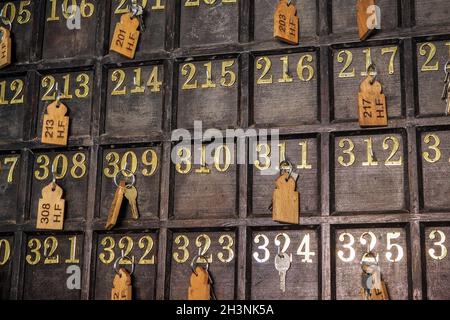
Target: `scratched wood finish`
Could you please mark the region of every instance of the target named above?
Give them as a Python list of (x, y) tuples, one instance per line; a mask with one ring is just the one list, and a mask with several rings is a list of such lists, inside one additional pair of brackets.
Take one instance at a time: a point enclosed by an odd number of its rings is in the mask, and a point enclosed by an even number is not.
[[(166, 0), (161, 0), (161, 6), (159, 6), (153, 1), (138, 1), (138, 5), (147, 4), (143, 8), (145, 12), (144, 21), (145, 31), (140, 33), (138, 45), (136, 51), (136, 58), (139, 58), (143, 54), (158, 50), (164, 49), (166, 14), (166, 5), (165, 7)], [(128, 3), (125, 3), (121, 0), (112, 0), (110, 10), (111, 14), (110, 21), (110, 41), (111, 41), (115, 26), (120, 20), (121, 15), (126, 12)]]
[[(416, 25), (421, 26), (438, 26), (447, 24), (448, 26), (449, 23), (447, 18), (450, 13), (450, 9), (444, 4), (446, 4), (445, 0), (414, 0), (414, 5), (415, 21)], [(437, 7), (440, 10), (436, 10)]]
[[(239, 252), (237, 252), (237, 245), (236, 234), (231, 230), (207, 230), (195, 231), (174, 230), (170, 233), (167, 260), (167, 265), (171, 267), (168, 276), (169, 288), (167, 298), (173, 300), (186, 300), (188, 296), (189, 281), (192, 271), (190, 266), (193, 259), (198, 253), (198, 246), (196, 246), (196, 239), (201, 235), (207, 235), (211, 240), (211, 245), (208, 251), (204, 253), (205, 257), (212, 260), (209, 266), (209, 271), (214, 283), (214, 290), (218, 300), (231, 300), (236, 298), (236, 263)], [(231, 237), (234, 243), (232, 247), (234, 257), (231, 261), (226, 263), (219, 260), (218, 256), (221, 252), (225, 260), (230, 258), (229, 251), (223, 250), (223, 245), (219, 244), (219, 240), (222, 235), (227, 235)], [(182, 242), (178, 244), (173, 242), (179, 235), (185, 235), (189, 240), (189, 245), (185, 250), (190, 253), (186, 262), (179, 263), (174, 260), (174, 255), (184, 260), (186, 252), (177, 248), (185, 243)], [(206, 266), (200, 260), (199, 266)], [(204, 241), (200, 245), (204, 246)]]
[[(407, 155), (404, 151), (404, 137), (399, 133), (391, 132), (383, 134), (371, 134), (354, 136), (338, 137), (333, 138), (334, 142), (334, 165), (331, 169), (334, 177), (333, 186), (334, 193), (332, 196), (334, 200), (333, 206), (335, 213), (354, 212), (379, 213), (385, 211), (399, 211), (406, 210), (407, 178), (405, 168), (407, 165)], [(397, 138), (399, 142), (398, 150), (391, 160), (396, 162), (402, 158), (402, 165), (386, 166), (385, 162), (393, 151), (393, 149), (385, 150), (382, 148), (384, 139), (390, 136)], [(353, 151), (355, 156), (355, 161), (352, 166), (344, 167), (338, 162), (339, 156), (343, 156), (346, 163), (350, 157), (342, 152), (348, 148), (348, 143), (342, 148), (339, 147), (339, 141), (344, 138), (348, 138), (352, 140), (355, 146)], [(367, 143), (363, 140), (372, 138), (373, 144), (373, 158), (378, 161), (378, 165), (374, 166), (364, 166), (362, 163), (367, 161)]]
[(74, 14), (68, 13), (66, 7), (62, 7), (63, 1), (56, 1), (56, 10), (52, 15), (52, 1), (46, 1), (44, 29), (43, 50), (42, 55), (44, 59), (59, 59), (79, 57), (85, 57), (94, 56), (96, 47), (98, 31), (97, 27), (99, 14), (103, 7), (103, 1), (95, 0), (90, 0), (89, 3), (94, 5), (94, 9), (90, 9), (86, 8), (86, 13), (82, 12), (80, 14), (81, 18), (79, 24), (71, 18)]
[[(384, 280), (387, 286), (390, 298), (393, 300), (405, 300), (409, 298), (408, 277), (408, 261), (407, 234), (405, 229), (392, 227), (386, 228), (372, 228), (336, 229), (333, 240), (335, 249), (332, 253), (333, 295), (337, 300), (361, 300), (360, 290), (361, 286), (361, 267), (360, 262), (363, 255), (367, 250), (367, 246), (360, 243), (360, 238), (364, 232), (373, 232), (376, 237), (376, 244), (372, 251), (380, 256), (378, 263)], [(397, 262), (391, 262), (387, 260), (386, 253), (392, 253), (392, 260), (398, 256), (396, 249), (387, 249), (387, 243), (386, 236), (387, 232), (395, 232), (400, 233), (400, 237), (391, 242), (399, 245), (403, 248), (404, 254), (403, 258)], [(343, 242), (338, 239), (343, 233), (349, 233), (353, 235), (355, 240), (353, 247), (355, 251), (355, 259), (350, 262), (343, 262), (338, 255), (341, 251), (344, 259), (349, 257), (349, 249), (342, 246), (348, 243), (348, 238), (345, 238)]]
[[(253, 39), (256, 44), (267, 44), (273, 47), (278, 47), (289, 46), (273, 38), (273, 16), (276, 7), (280, 0), (271, 0), (263, 1), (253, 0), (254, 13), (253, 20)], [(316, 28), (317, 20), (317, 1), (292, 1), (295, 3), (297, 10), (297, 14), (299, 18), (299, 43), (302, 44), (302, 40), (316, 37), (317, 32)]]
[[(32, 165), (33, 171), (29, 219), (33, 221), (33, 225), (35, 225), (39, 201), (42, 197), (42, 189), (52, 182), (52, 167), (55, 163), (54, 169), (55, 169), (56, 182), (63, 190), (63, 198), (65, 201), (65, 206), (64, 221), (71, 220), (75, 220), (80, 221), (84, 219), (86, 210), (88, 193), (87, 195), (89, 159), (89, 151), (86, 147), (62, 152), (58, 151), (37, 153)], [(83, 167), (85, 167), (84, 174), (82, 168), (77, 168), (73, 161), (81, 160), (84, 155), (85, 159)], [(48, 156), (50, 163), (46, 165), (46, 160), (41, 158), (44, 155)], [(65, 165), (65, 159), (67, 159), (67, 165)], [(64, 175), (64, 167), (67, 170)], [(76, 170), (74, 175), (71, 171)], [(48, 176), (44, 178), (47, 172)]]
[(180, 6), (179, 25), (179, 41), (180, 47), (196, 47), (204, 45), (224, 44), (231, 43), (237, 43), (239, 39), (239, 6), (241, 1), (237, 0), (235, 2), (225, 3), (221, 0), (215, 1), (211, 4), (208, 4), (204, 1), (198, 1), (198, 6), (186, 6), (190, 3), (196, 3), (196, 1), (188, 0), (178, 0), (176, 5)]
[[(249, 269), (251, 269), (250, 298), (255, 300), (264, 299), (277, 299), (314, 300), (318, 299), (320, 287), (319, 272), (320, 242), (317, 230), (313, 229), (303, 229), (253, 230), (251, 233), (252, 237), (250, 241), (251, 252), (248, 253), (248, 259), (251, 260)], [(286, 275), (286, 291), (284, 294), (280, 289), (280, 278), (278, 272), (275, 268), (274, 261), (278, 249), (274, 242), (277, 235), (283, 233), (287, 234), (291, 241), (290, 245), (285, 252), (289, 255), (293, 254), (291, 266)], [(264, 260), (265, 255), (264, 250), (257, 249), (259, 245), (263, 244), (263, 241), (255, 245), (255, 237), (259, 234), (263, 234), (267, 236), (270, 244), (266, 247), (269, 251), (269, 259), (264, 262), (257, 262), (254, 256), (256, 253), (258, 258)], [(311, 262), (301, 262), (305, 258), (296, 254), (297, 250), (302, 241), (309, 234), (310, 240), (310, 258)], [(283, 237), (278, 237), (282, 241)]]
[[(294, 167), (294, 172), (299, 174), (297, 182), (297, 190), (300, 194), (300, 222), (303, 214), (308, 215), (320, 215), (320, 173), (320, 158), (318, 150), (320, 143), (319, 139), (314, 137), (292, 137), (288, 139), (281, 138), (280, 143), (286, 143), (286, 159), (290, 161)], [(256, 216), (271, 216), (272, 212), (268, 208), (272, 200), (272, 195), (275, 188), (275, 181), (279, 175), (278, 171), (275, 175), (266, 175), (266, 170), (260, 170), (253, 165), (251, 171), (251, 191), (249, 195), (252, 205), (250, 213)], [(307, 143), (307, 154), (306, 165), (310, 165), (312, 169), (297, 169), (302, 163), (302, 147), (298, 143)], [(264, 160), (261, 156), (257, 159), (261, 161), (261, 165), (265, 164)], [(272, 154), (276, 154), (277, 150), (271, 150)], [(251, 149), (257, 150), (256, 146)]]
[[(9, 299), (10, 290), (11, 286), (12, 266), (12, 262), (13, 258), (12, 256), (15, 251), (14, 244), (14, 237), (9, 234), (0, 234), (0, 241), (4, 241), (0, 247), (0, 299), (5, 300)], [(9, 246), (10, 250), (9, 254), (7, 256), (6, 250), (6, 246)], [(5, 244), (5, 240), (7, 243), (9, 244)]]
[[(105, 175), (105, 171), (110, 173), (114, 173), (114, 168), (111, 164), (115, 158), (107, 159), (108, 153), (115, 152), (120, 156), (119, 168), (122, 169), (126, 166), (127, 170), (134, 172), (136, 179), (135, 185), (138, 192), (137, 204), (140, 216), (139, 221), (141, 224), (146, 219), (157, 219), (159, 215), (159, 204), (160, 194), (159, 190), (161, 175), (161, 145), (156, 145), (109, 148), (104, 148), (101, 153), (102, 158), (98, 159), (102, 165), (99, 169), (99, 184), (101, 187), (97, 196), (99, 200), (99, 217), (106, 219), (111, 206), (115, 191), (117, 188), (114, 183), (114, 179)], [(131, 208), (126, 198), (124, 198), (118, 220), (115, 228), (119, 228), (124, 222), (132, 219)], [(152, 167), (147, 165), (142, 161), (144, 154), (149, 150), (153, 150), (158, 158), (158, 166), (152, 175), (148, 175), (152, 172)], [(127, 173), (128, 177), (125, 178), (126, 184), (131, 183), (131, 176)], [(153, 158), (149, 152), (145, 158), (149, 161)], [(123, 180), (123, 175), (119, 175), (117, 181)], [(134, 152), (136, 159), (129, 153)], [(134, 162), (137, 167), (132, 167)], [(132, 160), (133, 158), (138, 161)]]
[(20, 184), (20, 168), (21, 160), (20, 154), (16, 153), (4, 153), (0, 155), (0, 161), (2, 169), (0, 172), (0, 201), (2, 204), (0, 211), (1, 223), (11, 222), (15, 222), (17, 218)]
[[(164, 77), (164, 70), (162, 65), (139, 66), (122, 69), (114, 68), (108, 70), (108, 86), (106, 102), (104, 107), (105, 117), (105, 130), (106, 135), (123, 136), (143, 135), (147, 133), (155, 132), (160, 133), (162, 130), (164, 107), (163, 103), (164, 89), (162, 84), (159, 88), (149, 86), (148, 83), (150, 76), (156, 67), (158, 77), (153, 80), (163, 83)], [(141, 73), (141, 83), (137, 83), (136, 71)], [(121, 86), (122, 78), (117, 73), (122, 71), (126, 74)], [(130, 114), (138, 114), (140, 117), (130, 117)], [(137, 86), (139, 91), (144, 91), (138, 93), (136, 90)], [(124, 92), (125, 94), (118, 94)]]
[(417, 42), (416, 45), (417, 67), (415, 71), (417, 75), (417, 87), (418, 101), (416, 107), (416, 111), (419, 116), (427, 117), (434, 116), (446, 116), (447, 105), (446, 101), (441, 99), (442, 92), (444, 87), (445, 69), (446, 64), (450, 57), (450, 38), (449, 40), (424, 42)]
[[(223, 129), (237, 127), (239, 118), (239, 98), (238, 94), (239, 78), (239, 60), (235, 57), (230, 57), (225, 59), (194, 61), (181, 61), (178, 65), (178, 91), (176, 106), (176, 124), (178, 128), (182, 128), (189, 129), (194, 128), (194, 120), (201, 120), (203, 127)], [(222, 61), (234, 61), (234, 65), (227, 69), (233, 72), (236, 77), (236, 81), (232, 86), (226, 87), (220, 85)], [(188, 83), (193, 85), (196, 80), (199, 88), (193, 89), (183, 89), (183, 85), (187, 82), (190, 72), (188, 72), (185, 77), (182, 73), (183, 66), (187, 63), (193, 63), (196, 69), (195, 77)], [(207, 72), (203, 64), (210, 62), (212, 63), (211, 81), (215, 84), (216, 88), (202, 88), (201, 86), (207, 82)], [(231, 81), (229, 76), (226, 81)]]
[[(35, 253), (30, 251), (37, 248), (35, 246), (29, 249), (28, 244), (31, 239), (38, 239), (42, 245), (39, 251), (39, 263), (32, 265), (27, 262), (29, 261), (24, 261), (23, 280), (23, 300), (79, 300), (81, 296), (81, 290), (75, 289), (69, 289), (66, 284), (67, 280), (70, 275), (66, 273), (68, 266), (75, 265), (82, 269), (83, 265), (83, 235), (74, 233), (28, 233), (24, 239), (24, 259), (30, 258), (33, 263), (37, 259)], [(70, 243), (69, 238), (76, 236), (76, 245), (75, 257), (80, 261), (77, 263), (67, 263), (66, 260), (70, 258)], [(48, 247), (44, 250), (44, 240), (49, 237), (54, 237), (58, 240), (57, 247), (53, 253), (54, 254), (50, 254), (53, 248), (51, 241)], [(57, 259), (59, 263), (51, 263)], [(47, 259), (43, 254), (47, 253)]]
[[(430, 300), (448, 300), (450, 296), (449, 293), (450, 283), (448, 276), (450, 266), (448, 252), (445, 256), (444, 250), (447, 250), (448, 238), (450, 235), (450, 228), (447, 223), (446, 225), (424, 226), (422, 236), (424, 240), (424, 249), (423, 256), (426, 275), (425, 281), (426, 283), (426, 291), (427, 293), (426, 298)], [(434, 231), (441, 231), (445, 238), (442, 238), (440, 234), (436, 233), (434, 239), (430, 239), (430, 237)], [(446, 249), (443, 249), (441, 245), (435, 243), (440, 243), (442, 242)], [(437, 258), (433, 259), (430, 254), (430, 251)]]
[(20, 64), (29, 62), (32, 58), (33, 42), (33, 27), (35, 20), (36, 1), (25, 1), (5, 1), (0, 4), (0, 9), (6, 15), (6, 20), (10, 20), (12, 23), (12, 35), (11, 33), (12, 43), (13, 57), (12, 64)]
[[(359, 88), (361, 83), (367, 76), (366, 54), (362, 51), (367, 49), (367, 47), (359, 48), (337, 48), (333, 50), (333, 70), (334, 106), (332, 110), (333, 121), (357, 121), (358, 117), (357, 109)], [(382, 92), (385, 94), (388, 113), (388, 119), (399, 118), (405, 113), (402, 109), (402, 93), (400, 59), (401, 61), (401, 47), (395, 43), (383, 46), (370, 47), (371, 53), (371, 61), (375, 65), (377, 73), (377, 80), (382, 84)], [(391, 54), (382, 54), (382, 48), (389, 48), (391, 47), (398, 47), (393, 66), (393, 74), (390, 74), (389, 67), (390, 60), (392, 56)], [(351, 61), (348, 54), (341, 53), (342, 60), (339, 62), (339, 52), (346, 50), (351, 52), (353, 58), (349, 67), (345, 68), (347, 63)], [(355, 73), (350, 77), (342, 77), (344, 72), (349, 73)]]
[[(328, 1), (332, 8), (332, 27), (333, 33), (343, 34), (350, 39), (355, 41), (359, 40), (357, 24), (356, 5), (356, 1), (350, 0), (330, 0)], [(377, 0), (375, 4), (380, 8), (381, 18), (381, 30), (388, 32), (397, 29), (399, 22), (398, 16), (399, 14), (399, 0)]]
[[(257, 125), (274, 127), (292, 125), (318, 123), (320, 115), (319, 106), (319, 95), (317, 54), (314, 52), (304, 52), (286, 55), (263, 56), (269, 58), (271, 65), (267, 75), (264, 75), (268, 63), (261, 57), (257, 56), (254, 59), (254, 80), (252, 96), (253, 122)], [(288, 77), (292, 77), (292, 82), (283, 82), (283, 62), (279, 59), (283, 59), (287, 57), (289, 62), (287, 71)], [(314, 71), (314, 76), (309, 69), (298, 69), (299, 65), (305, 67), (310, 66)], [(271, 78), (272, 83), (263, 84), (265, 83), (258, 84), (258, 81), (270, 81)], [(277, 112), (272, 112), (275, 104)], [(303, 58), (303, 65), (299, 62)], [(312, 63), (307, 59), (312, 58)]]
[[(57, 96), (56, 87), (56, 83), (58, 83), (58, 89), (63, 95), (62, 101), (66, 106), (68, 110), (66, 115), (69, 116), (69, 140), (79, 138), (85, 136), (89, 136), (91, 131), (90, 127), (92, 111), (92, 104), (94, 76), (94, 72), (87, 70), (70, 72), (72, 71), (53, 73), (47, 75), (54, 77), (55, 81), (53, 89), (49, 91), (51, 87), (47, 81), (44, 81), (45, 75), (40, 78), (39, 101), (37, 122), (37, 137), (41, 137), (43, 118), (49, 104), (55, 100), (52, 98)], [(69, 94), (73, 97), (69, 98), (65, 98), (64, 85), (68, 81), (64, 79), (69, 74)], [(85, 83), (88, 76), (89, 83)], [(83, 97), (87, 93), (85, 97)]]
[[(450, 203), (445, 195), (450, 191), (447, 180), (444, 174), (447, 170), (447, 166), (449, 165), (450, 151), (450, 131), (426, 131), (424, 132), (420, 132), (419, 138), (420, 138), (419, 144), (421, 147), (418, 154), (421, 175), (419, 178), (419, 185), (421, 189), (421, 206), (424, 211), (429, 211), (446, 210), (450, 207)], [(437, 154), (430, 147), (432, 147), (436, 144), (435, 137), (439, 139), (439, 144)], [(427, 159), (426, 161), (424, 152), (428, 155)], [(425, 143), (425, 139), (428, 135), (427, 143)]]
[(24, 121), (31, 115), (27, 107), (28, 103), (28, 98), (27, 94), (28, 92), (26, 84), (28, 79), (23, 75), (16, 75), (18, 76), (1, 77), (0, 83), (4, 83), (5, 89), (4, 100), (2, 103), (0, 110), (0, 139), (9, 140), (16, 142), (23, 140)]
[[(130, 258), (135, 260), (135, 269), (132, 275), (133, 300), (153, 300), (155, 296), (156, 271), (158, 240), (157, 233), (150, 230), (123, 234), (119, 233), (102, 233), (96, 234), (95, 277), (93, 284), (93, 298), (97, 300), (108, 300), (110, 299), (113, 280), (115, 275), (114, 266), (115, 261), (121, 257), (121, 250), (124, 250), (124, 254)], [(131, 273), (131, 266), (128, 260), (118, 260), (117, 269), (124, 267)], [(111, 242), (103, 239), (111, 237), (115, 243), (114, 248), (111, 248)], [(100, 257), (107, 263), (101, 262)], [(149, 236), (153, 243), (149, 242)], [(105, 241), (103, 246), (102, 241)]]

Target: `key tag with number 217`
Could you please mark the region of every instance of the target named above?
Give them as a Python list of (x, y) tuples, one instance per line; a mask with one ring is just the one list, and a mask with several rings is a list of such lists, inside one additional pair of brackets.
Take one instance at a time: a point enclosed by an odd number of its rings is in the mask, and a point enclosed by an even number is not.
[(375, 67), (372, 63), (367, 70), (367, 77), (361, 82), (358, 97), (358, 105), (359, 123), (361, 127), (371, 127), (388, 126), (388, 119), (386, 103), (386, 98), (382, 91), (382, 86), (380, 82), (376, 80), (376, 71)]

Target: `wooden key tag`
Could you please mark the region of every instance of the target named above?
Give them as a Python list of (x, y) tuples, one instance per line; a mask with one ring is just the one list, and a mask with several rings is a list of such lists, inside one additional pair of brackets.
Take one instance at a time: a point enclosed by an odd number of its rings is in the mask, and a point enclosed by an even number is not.
[(195, 272), (196, 273), (192, 272), (190, 279), (190, 284), (188, 292), (188, 300), (210, 300), (211, 296), (211, 288), (209, 280), (209, 275), (208, 271), (201, 267), (196, 267)]
[(0, 27), (1, 38), (0, 43), (0, 69), (5, 67), (11, 64), (12, 48), (12, 43), (11, 39), (10, 30), (7, 29), (3, 27)]
[(65, 201), (66, 200), (62, 199), (63, 193), (63, 189), (55, 183), (51, 183), (42, 189), (42, 197), (39, 201), (38, 206), (37, 221), (36, 228), (46, 230), (63, 230), (63, 226), (65, 206)]
[(273, 220), (278, 222), (294, 224), (299, 224), (299, 194), (296, 190), (296, 182), (293, 177), (289, 177), (289, 173), (285, 173), (279, 176), (275, 182), (276, 187), (273, 193), (273, 206), (272, 210), (273, 216)]
[[(377, 14), (373, 14), (367, 13), (369, 7), (375, 5), (375, 0), (357, 0), (356, 7), (357, 17), (357, 21), (359, 36), (360, 40), (363, 41), (367, 39), (375, 30), (375, 25), (379, 22), (377, 21), (372, 21), (374, 17), (374, 19), (378, 19)], [(369, 28), (369, 20), (372, 19), (370, 22), (374, 25), (373, 27)]]
[(121, 181), (117, 189), (116, 190), (115, 194), (109, 214), (107, 220), (105, 228), (108, 230), (112, 229), (116, 224), (119, 215), (123, 200), (125, 191), (125, 181)]
[(131, 276), (128, 271), (124, 268), (120, 268), (119, 270), (119, 274), (116, 274), (113, 281), (113, 287), (111, 293), (111, 300), (132, 300), (132, 291)]
[(121, 16), (120, 21), (116, 25), (110, 49), (112, 51), (114, 51), (130, 59), (134, 59), (135, 54), (139, 38), (140, 32), (138, 31), (139, 23), (139, 18), (133, 17), (131, 13), (126, 13)]
[(297, 15), (297, 10), (294, 4), (287, 0), (280, 0), (278, 5), (274, 14), (274, 37), (286, 43), (294, 45), (298, 45), (299, 41), (299, 19)]
[(363, 80), (360, 86), (360, 90), (358, 96), (358, 103), (359, 123), (361, 127), (367, 127), (388, 126), (388, 119), (386, 102), (386, 98), (384, 94), (382, 94), (382, 88), (381, 83), (372, 76), (369, 75), (366, 79)]
[(67, 146), (68, 138), (69, 122), (69, 118), (70, 117), (66, 116), (67, 111), (67, 107), (61, 102), (56, 100), (47, 106), (47, 112), (44, 116), (43, 121), (41, 142), (44, 144), (47, 144), (63, 146)]

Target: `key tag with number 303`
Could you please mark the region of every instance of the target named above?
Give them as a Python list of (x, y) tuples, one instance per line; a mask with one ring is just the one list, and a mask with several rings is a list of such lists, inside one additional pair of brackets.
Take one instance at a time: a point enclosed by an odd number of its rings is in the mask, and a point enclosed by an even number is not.
[(12, 48), (11, 32), (12, 28), (11, 21), (7, 21), (2, 17), (3, 22), (10, 26), (9, 27), (9, 31), (8, 29), (4, 27), (0, 27), (0, 38), (1, 36), (0, 45), (0, 69), (1, 69), (11, 64)]
[(56, 176), (55, 169), (52, 165), (52, 174), (53, 178), (52, 182), (43, 188), (42, 193), (42, 197), (39, 201), (38, 206), (37, 221), (36, 228), (44, 230), (63, 230), (64, 217), (65, 205), (65, 201), (66, 200), (62, 199), (63, 194), (63, 190), (56, 182)]
[(382, 86), (380, 82), (376, 80), (377, 73), (374, 65), (370, 64), (367, 70), (367, 77), (361, 82), (358, 97), (358, 105), (359, 123), (361, 127), (379, 127), (388, 125), (388, 119), (386, 102), (386, 98), (382, 91)]
[(116, 52), (125, 57), (130, 59), (134, 59), (137, 47), (140, 34), (139, 27), (142, 32), (145, 27), (143, 21), (143, 7), (137, 4), (136, 0), (132, 0), (132, 4), (128, 8), (128, 12), (122, 15), (120, 19), (120, 22), (116, 24), (115, 30), (112, 39), (110, 50)]
[(299, 19), (297, 15), (297, 10), (294, 4), (289, 0), (280, 0), (278, 5), (274, 14), (274, 37), (282, 41), (292, 45), (298, 45), (299, 41)]
[(70, 121), (68, 116), (66, 116), (68, 110), (66, 106), (60, 101), (62, 96), (58, 89), (58, 85), (56, 85), (57, 96), (56, 100), (47, 106), (47, 111), (43, 118), (42, 133), (41, 139), (41, 143), (46, 144), (62, 146), (67, 146), (68, 140), (69, 121)]

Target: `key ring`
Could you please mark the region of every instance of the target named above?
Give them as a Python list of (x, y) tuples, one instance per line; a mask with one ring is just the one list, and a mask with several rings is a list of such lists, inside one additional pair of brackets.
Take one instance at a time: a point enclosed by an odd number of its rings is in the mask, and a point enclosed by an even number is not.
[[(279, 166), (280, 168), (280, 174), (283, 174), (284, 171), (288, 172), (288, 176), (286, 180), (287, 182), (291, 176), (291, 175), (293, 171), (293, 167), (291, 162), (287, 160), (283, 160), (280, 164)], [(288, 168), (283, 168), (283, 166), (286, 166), (287, 164)]]
[[(367, 71), (368, 76), (372, 76), (372, 80), (371, 78), (370, 83), (372, 86), (376, 80), (377, 76), (377, 73), (375, 65), (372, 63), (368, 66)], [(373, 75), (371, 75), (371, 70), (373, 71)]]
[(64, 95), (62, 93), (59, 89), (58, 86), (58, 82), (57, 82), (55, 87), (57, 88), (55, 88), (56, 94), (56, 98), (57, 106), (61, 105), (60, 104), (61, 97), (62, 99)]
[(123, 249), (121, 252), (121, 256), (116, 259), (113, 266), (114, 269), (117, 274), (120, 274), (118, 270), (117, 269), (117, 265), (119, 261), (123, 259), (128, 261), (131, 262), (131, 271), (129, 272), (130, 276), (134, 273), (135, 265), (134, 260), (134, 256), (131, 258), (125, 255)]
[[(206, 265), (205, 269), (208, 273), (209, 267), (209, 262), (208, 262), (206, 257), (205, 256), (201, 254), (201, 248), (199, 248), (199, 252), (192, 260), (190, 266), (192, 271), (197, 277), (198, 275), (195, 270), (198, 264), (200, 264), (196, 261), (200, 258), (204, 259), (206, 261)], [(195, 268), (194, 267), (195, 265)]]
[(119, 187), (119, 185), (117, 181), (117, 178), (121, 173), (125, 178), (129, 178), (124, 174), (127, 174), (131, 176), (132, 177), (132, 181), (131, 184), (127, 184), (126, 187), (132, 187), (135, 185), (136, 179), (136, 178), (133, 172), (125, 168), (117, 172), (117, 173), (114, 177), (114, 184), (117, 186), (115, 187)]

